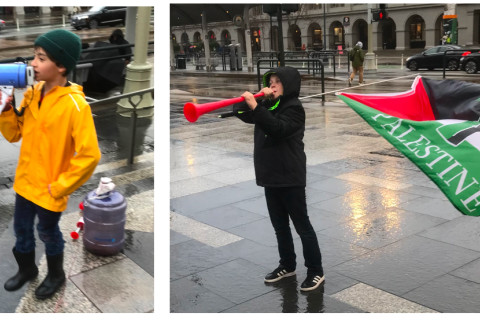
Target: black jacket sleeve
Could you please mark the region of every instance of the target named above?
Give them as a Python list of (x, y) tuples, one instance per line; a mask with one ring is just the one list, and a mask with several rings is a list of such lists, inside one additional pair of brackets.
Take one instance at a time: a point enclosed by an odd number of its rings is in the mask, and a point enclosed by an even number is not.
[(279, 139), (288, 137), (304, 127), (305, 123), (305, 113), (303, 107), (300, 105), (292, 105), (287, 108), (281, 113), (275, 116), (264, 107), (258, 107), (251, 113), (253, 113), (252, 117), (254, 122), (259, 125), (266, 134), (272, 138)]
[(235, 116), (244, 122), (247, 123), (253, 124), (254, 122), (252, 116), (252, 111), (248, 106), (246, 102), (239, 102), (241, 103), (234, 104), (233, 107), (233, 112)]

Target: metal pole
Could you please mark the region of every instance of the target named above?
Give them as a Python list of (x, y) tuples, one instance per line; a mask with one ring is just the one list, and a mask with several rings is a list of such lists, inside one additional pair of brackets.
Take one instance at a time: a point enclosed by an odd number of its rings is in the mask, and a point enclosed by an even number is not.
[(277, 7), (277, 11), (278, 31), (279, 51), (278, 58), (280, 66), (284, 67), (285, 65), (284, 52), (283, 35), (282, 16), (282, 11), (280, 3)]
[(324, 22), (323, 39), (323, 48), (321, 49), (325, 50), (327, 49), (326, 36), (326, 3), (322, 4), (323, 8), (323, 18)]

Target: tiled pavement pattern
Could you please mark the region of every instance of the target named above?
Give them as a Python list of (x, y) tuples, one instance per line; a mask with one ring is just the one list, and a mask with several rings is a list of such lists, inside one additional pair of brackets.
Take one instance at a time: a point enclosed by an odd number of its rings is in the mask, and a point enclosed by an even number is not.
[(306, 275), (299, 236), (293, 232), (297, 256), (297, 276), (272, 285), (263, 284), (263, 276), (278, 265), (275, 235), (268, 217), (263, 190), (255, 185), (252, 158), (253, 128), (234, 118), (218, 119), (213, 115), (204, 115), (194, 124), (187, 123), (181, 113), (182, 105), (192, 97), (177, 90), (172, 94), (170, 130), (170, 171), (171, 175), (170, 226), (171, 230), (170, 251), (170, 312), (176, 312), (409, 312), (445, 313), (479, 312), (480, 280), (480, 219), (461, 215), (430, 180), (364, 122), (359, 116), (338, 100), (329, 101), (322, 107), (319, 102), (303, 101), (307, 116), (305, 138), (307, 158), (307, 200), (310, 218), (318, 236), (326, 275), (325, 287), (308, 294), (299, 292), (299, 284)]

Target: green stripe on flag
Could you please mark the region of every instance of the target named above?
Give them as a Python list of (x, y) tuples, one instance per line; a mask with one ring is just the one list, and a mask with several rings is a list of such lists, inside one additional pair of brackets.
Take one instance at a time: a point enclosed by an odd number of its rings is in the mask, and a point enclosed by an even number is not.
[(438, 186), (456, 208), (464, 214), (471, 216), (480, 216), (480, 167), (477, 162), (480, 157), (480, 146), (471, 144), (470, 135), (479, 131), (479, 122), (471, 121), (448, 120), (432, 121), (415, 121), (397, 118), (384, 113), (344, 96), (337, 96), (355, 111), (382, 136), (414, 163)]

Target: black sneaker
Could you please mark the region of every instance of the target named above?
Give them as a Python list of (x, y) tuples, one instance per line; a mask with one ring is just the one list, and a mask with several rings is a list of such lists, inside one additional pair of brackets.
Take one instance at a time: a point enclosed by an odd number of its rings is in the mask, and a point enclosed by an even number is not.
[(301, 285), (301, 286), (300, 290), (305, 291), (310, 291), (315, 289), (319, 287), (324, 281), (325, 277), (324, 275), (313, 274), (311, 275), (307, 275), (306, 279), (305, 280)]
[(285, 268), (282, 266), (280, 266), (270, 273), (266, 275), (264, 281), (270, 283), (278, 281), (282, 279), (282, 278), (289, 277), (295, 275), (295, 270), (291, 271), (289, 271)]

